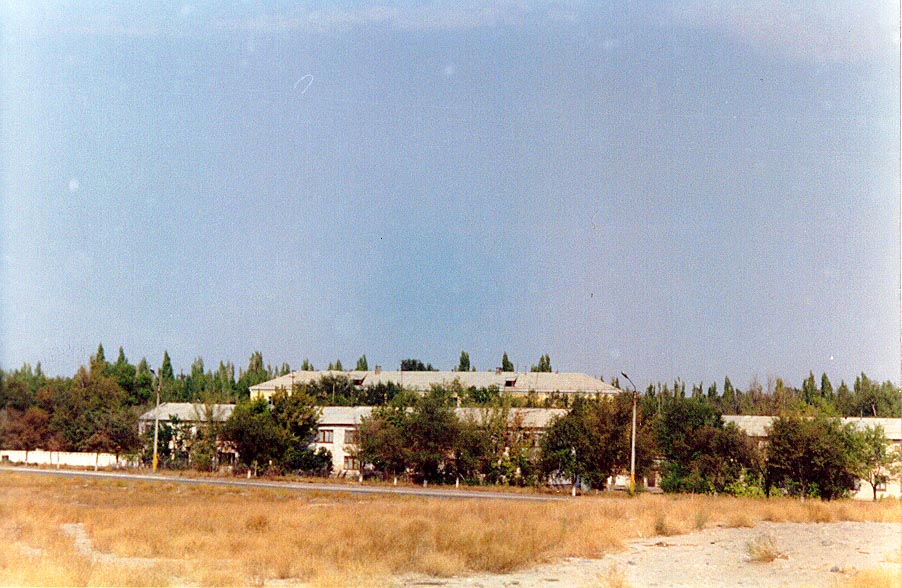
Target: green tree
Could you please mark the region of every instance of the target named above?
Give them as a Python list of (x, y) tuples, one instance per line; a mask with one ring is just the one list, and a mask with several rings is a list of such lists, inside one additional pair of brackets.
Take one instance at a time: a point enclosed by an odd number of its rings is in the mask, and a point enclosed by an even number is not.
[(853, 432), (857, 451), (855, 463), (855, 472), (859, 478), (866, 480), (871, 486), (873, 495), (873, 501), (877, 501), (877, 485), (885, 481), (894, 471), (895, 460), (889, 451), (890, 443), (885, 434), (883, 427), (879, 425), (866, 426), (863, 430)]
[(283, 389), (279, 389), (271, 396), (272, 414), (277, 424), (285, 430), (290, 443), (301, 445), (305, 447), (313, 440), (318, 420), (322, 412), (316, 405), (316, 400), (312, 397), (299, 390), (295, 390), (290, 393)]
[(174, 381), (174, 373), (172, 363), (168, 351), (164, 351), (164, 355), (160, 372), (160, 377), (165, 381)]
[(872, 380), (863, 373), (855, 381), (853, 390), (852, 408), (853, 412), (851, 416), (862, 416), (892, 418), (900, 416), (900, 396), (898, 388), (891, 382), (887, 381), (881, 384), (876, 381)]
[(221, 435), (222, 425), (218, 420), (214, 403), (209, 401), (198, 407), (195, 407), (195, 420), (198, 424), (193, 432), (189, 448), (190, 460), (198, 471), (215, 471), (218, 466), (218, 448)]
[(305, 358), (302, 363), (300, 370), (303, 371), (315, 371), (315, 369), (313, 365), (309, 360), (310, 359)]
[(271, 398), (272, 407), (266, 400), (260, 399), (242, 401), (237, 404), (230, 417), (223, 425), (222, 435), (225, 440), (233, 444), (242, 463), (255, 470), (262, 468), (280, 471), (301, 469), (310, 463), (312, 451), (308, 448), (313, 438), (320, 412), (311, 396), (297, 389), (290, 393), (283, 389), (278, 389)]
[(819, 397), (819, 392), (816, 386), (815, 377), (812, 371), (810, 372), (808, 377), (803, 381), (802, 390), (802, 400), (807, 404), (813, 406), (817, 404), (817, 400)]
[(264, 363), (262, 353), (258, 351), (254, 351), (250, 356), (247, 370), (240, 373), (237, 382), (238, 393), (241, 398), (245, 398), (249, 397), (249, 388), (254, 385), (270, 380), (273, 374)]
[(238, 454), (240, 462), (254, 470), (279, 460), (284, 454), (287, 447), (286, 431), (278, 427), (266, 400), (259, 398), (252, 400), (245, 400), (237, 403), (232, 413), (223, 426), (222, 434), (224, 440), (232, 444)]
[(501, 362), (501, 368), (503, 372), (513, 372), (515, 369), (513, 363), (509, 359), (506, 350), (503, 354)]
[(435, 371), (431, 363), (425, 364), (421, 361), (417, 359), (405, 359), (401, 361), (400, 367), (400, 371)]
[(148, 404), (154, 395), (154, 378), (146, 358), (142, 358), (135, 371), (133, 392), (129, 402), (134, 405), (143, 406)]
[(356, 371), (369, 371), (366, 355), (365, 354), (358, 358), (355, 368)]
[(857, 451), (853, 432), (850, 426), (843, 427), (839, 419), (818, 415), (812, 418), (789, 415), (776, 418), (769, 429), (765, 468), (765, 490), (769, 493), (772, 487), (781, 488), (790, 494), (799, 496), (803, 499), (807, 496), (816, 496), (828, 500), (842, 496), (854, 487)]
[(463, 372), (470, 372), (470, 360), (469, 355), (466, 351), (461, 351), (459, 362), (458, 366), (456, 367), (454, 371)]
[(459, 421), (447, 398), (442, 394), (432, 391), (422, 396), (416, 404), (407, 419), (405, 433), (410, 451), (410, 464), (416, 478), (424, 480), (437, 482), (443, 480), (448, 472), (448, 462), (459, 432)]
[(826, 373), (822, 372), (821, 381), (820, 394), (822, 398), (830, 400), (832, 402), (834, 398), (834, 394), (833, 387)]
[(740, 401), (739, 396), (739, 392), (735, 389), (730, 380), (729, 377), (725, 377), (724, 384), (723, 394), (721, 398), (721, 412), (729, 414), (738, 414)]
[(550, 357), (548, 354), (543, 354), (540, 358), (538, 365), (531, 366), (531, 372), (552, 372)]
[(757, 461), (753, 444), (746, 434), (733, 425), (725, 426), (720, 413), (714, 405), (702, 399), (690, 398), (676, 398), (666, 406), (658, 425), (658, 444), (661, 452), (662, 488), (668, 492), (717, 493), (726, 491), (728, 487), (744, 480), (746, 472), (756, 469)]
[[(568, 478), (575, 481), (577, 477), (595, 488), (605, 488), (608, 479), (629, 468), (631, 453), (632, 394), (623, 393), (614, 398), (585, 399), (577, 398), (568, 414), (554, 420), (541, 441), (541, 471), (547, 476)], [(655, 455), (653, 432), (650, 420), (640, 413), (637, 420), (637, 473), (641, 476), (649, 470)]]
[(117, 382), (119, 386), (125, 394), (126, 398), (126, 404), (131, 406), (142, 405), (145, 400), (140, 397), (136, 388), (137, 383), (136, 381), (137, 371), (135, 366), (129, 363), (123, 349), (120, 345), (116, 362), (108, 367), (108, 372)]
[(386, 405), (375, 408), (369, 416), (362, 418), (359, 427), (359, 440), (357, 456), (361, 464), (372, 464), (377, 471), (382, 472), (386, 475), (396, 477), (404, 473), (411, 462), (410, 452), (405, 434), (407, 418), (407, 413), (404, 407)]
[(99, 373), (102, 374), (108, 369), (109, 365), (106, 360), (103, 345), (100, 343), (94, 356), (90, 357), (90, 369)]

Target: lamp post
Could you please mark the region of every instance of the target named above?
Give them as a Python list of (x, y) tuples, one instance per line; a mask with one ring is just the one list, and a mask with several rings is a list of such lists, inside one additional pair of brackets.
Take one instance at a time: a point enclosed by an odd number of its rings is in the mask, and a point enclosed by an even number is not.
[[(152, 468), (153, 472), (157, 472), (158, 460), (158, 444), (159, 422), (159, 416), (160, 398), (162, 379), (162, 369), (160, 375), (157, 377), (158, 381), (156, 400), (154, 432), (153, 453)], [(150, 370), (152, 374), (156, 375), (154, 371)]]
[(631, 452), (630, 475), (630, 495), (633, 495), (635, 491), (635, 459), (636, 453), (635, 449), (636, 443), (636, 415), (637, 393), (635, 385), (626, 373), (621, 370), (621, 375), (629, 381), (633, 388), (632, 399), (632, 416), (631, 439)]

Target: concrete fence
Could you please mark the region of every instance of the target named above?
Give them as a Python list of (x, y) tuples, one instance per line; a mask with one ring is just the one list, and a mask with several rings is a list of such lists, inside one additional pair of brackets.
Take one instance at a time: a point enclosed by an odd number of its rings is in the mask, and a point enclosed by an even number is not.
[(67, 466), (93, 468), (114, 468), (135, 467), (139, 465), (139, 460), (122, 455), (118, 456), (114, 454), (104, 453), (68, 452), (36, 450), (29, 451), (0, 449), (0, 462), (35, 465)]

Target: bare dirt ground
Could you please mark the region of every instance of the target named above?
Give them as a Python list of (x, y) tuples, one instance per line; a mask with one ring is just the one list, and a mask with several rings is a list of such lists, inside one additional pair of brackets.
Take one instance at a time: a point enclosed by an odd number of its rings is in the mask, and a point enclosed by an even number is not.
[[(902, 523), (770, 523), (764, 522), (753, 528), (712, 528), (682, 536), (657, 537), (629, 542), (626, 550), (600, 559), (571, 559), (511, 574), (499, 575), (479, 575), (443, 579), (409, 576), (400, 579), (399, 584), (404, 587), (427, 586), (482, 588), (597, 587), (614, 586), (727, 588), (736, 586), (757, 587), (825, 587), (860, 570), (884, 568), (902, 576)], [(769, 562), (753, 561), (749, 546), (769, 543), (776, 558)]]

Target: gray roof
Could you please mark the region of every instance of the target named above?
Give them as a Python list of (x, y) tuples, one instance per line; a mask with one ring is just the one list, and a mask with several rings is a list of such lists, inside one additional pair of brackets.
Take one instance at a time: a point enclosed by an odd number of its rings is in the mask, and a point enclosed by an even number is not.
[(252, 397), (259, 394), (267, 396), (280, 387), (289, 390), (296, 384), (314, 383), (325, 376), (347, 377), (352, 383), (363, 386), (393, 383), (408, 389), (423, 392), (428, 391), (432, 385), (449, 385), (457, 381), (465, 388), (486, 388), (493, 386), (504, 392), (520, 395), (533, 391), (540, 394), (549, 394), (553, 392), (609, 395), (619, 393), (619, 389), (598, 379), (582, 373), (520, 372), (507, 372), (493, 371), (471, 372), (433, 371), (431, 372), (401, 371), (296, 371), (250, 387)]
[[(887, 439), (894, 442), (902, 441), (902, 421), (898, 418), (868, 418), (848, 417), (842, 419), (843, 423), (852, 423), (859, 429), (864, 429), (865, 427), (878, 425), (882, 426)], [(766, 437), (768, 428), (776, 417), (770, 416), (723, 415), (724, 423), (734, 423), (752, 437)]]
[[(183, 422), (203, 422), (207, 420), (206, 413), (206, 405), (202, 403), (176, 403), (168, 402), (161, 404), (157, 407), (146, 412), (139, 417), (139, 420), (146, 421), (151, 421), (156, 420), (158, 414), (160, 420), (169, 421), (173, 415)], [(235, 404), (211, 404), (213, 420), (220, 422), (227, 420), (232, 413)]]

